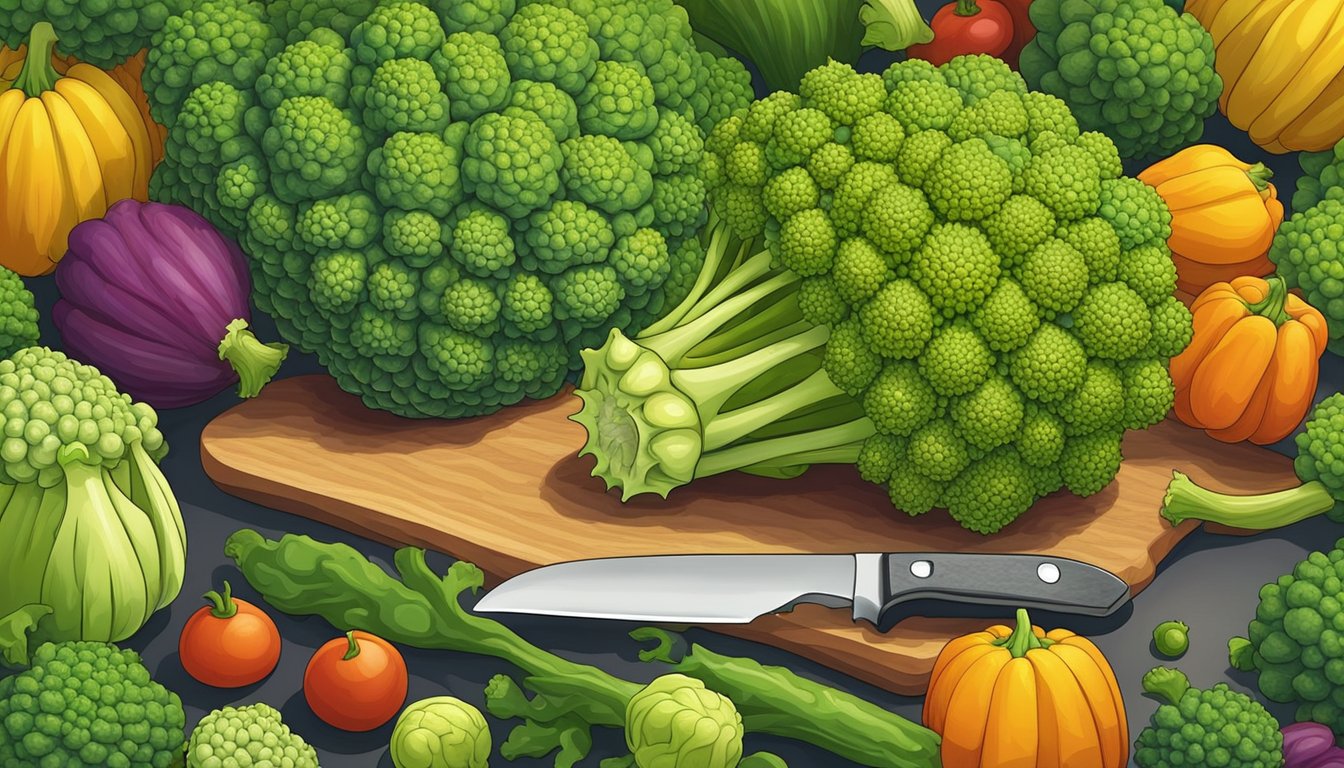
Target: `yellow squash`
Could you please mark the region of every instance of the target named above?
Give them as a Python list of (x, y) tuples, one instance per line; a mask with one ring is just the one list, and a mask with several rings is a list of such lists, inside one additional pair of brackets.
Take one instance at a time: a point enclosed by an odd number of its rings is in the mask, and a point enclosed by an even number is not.
[(1210, 33), (1216, 46), (1215, 67), (1226, 85), (1220, 99), (1221, 109), (1235, 126), (1248, 132), (1253, 141), (1273, 153), (1328, 150), (1344, 136), (1344, 0), (1188, 0), (1185, 7)]
[(59, 76), (51, 61), (56, 36), (49, 22), (34, 25), (21, 69), (11, 85), (0, 93), (0, 264), (25, 276), (47, 274), (65, 254), (69, 232), (81, 221), (102, 216), (113, 202), (130, 197), (146, 201), (153, 160), (151, 141), (146, 123), (132, 97), (105, 72), (88, 64), (75, 63)]
[(1065, 629), (1046, 631), (1032, 625), (1025, 610), (1018, 610), (1015, 627), (998, 625), (948, 641), (935, 662), (923, 710), (923, 723), (942, 736), (941, 757), (943, 768), (1125, 768), (1129, 746), (1126, 715), (1119, 687), (1109, 663), (1092, 642)]

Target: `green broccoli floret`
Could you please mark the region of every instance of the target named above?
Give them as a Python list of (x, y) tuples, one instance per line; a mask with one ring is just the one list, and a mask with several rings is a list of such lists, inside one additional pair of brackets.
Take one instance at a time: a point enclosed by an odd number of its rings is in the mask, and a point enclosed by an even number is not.
[(1269, 256), (1276, 266), (1278, 275), (1284, 278), (1289, 288), (1299, 288), (1307, 302), (1322, 311), (1326, 318), (1329, 335), (1328, 349), (1337, 354), (1344, 350), (1344, 250), (1344, 199), (1329, 197), (1313, 207), (1297, 212), (1280, 227), (1272, 243)]
[(261, 140), (261, 148), (268, 158), (272, 169), (271, 184), (277, 197), (288, 202), (324, 197), (346, 191), (353, 187), (363, 169), (363, 159), (367, 151), (364, 136), (349, 114), (325, 97), (300, 96), (287, 99), (278, 105)]
[(1113, 227), (1120, 240), (1123, 249), (1132, 249), (1144, 245), (1162, 246), (1171, 235), (1171, 217), (1170, 210), (1154, 188), (1134, 178), (1122, 177), (1118, 179), (1102, 181), (1097, 215)]
[(316, 750), (282, 722), (280, 713), (263, 702), (242, 707), (227, 706), (207, 714), (193, 730), (186, 751), (186, 768), (211, 768), (227, 766), (251, 766), (255, 768), (318, 768)]
[(1180, 765), (1216, 765), (1231, 768), (1273, 768), (1283, 764), (1283, 738), (1277, 721), (1261, 704), (1245, 694), (1230, 689), (1224, 682), (1203, 690), (1193, 688), (1185, 674), (1174, 668), (1157, 667), (1145, 674), (1142, 681), (1144, 691), (1162, 702), (1136, 740), (1134, 760), (1142, 768), (1163, 768)]
[(434, 11), (427, 6), (410, 0), (384, 0), (376, 5), (368, 15), (353, 28), (349, 35), (350, 46), (358, 62), (371, 68), (394, 59), (405, 58), (426, 61), (444, 43), (445, 34)]
[(854, 126), (864, 118), (881, 109), (887, 96), (886, 89), (881, 76), (873, 73), (859, 74), (849, 64), (833, 60), (802, 75), (797, 94), (804, 100), (810, 103), (839, 125)]
[[(511, 98), (511, 74), (499, 39), (494, 35), (478, 31), (451, 33), (432, 59), (435, 69), (441, 74), (443, 89), (451, 105), (451, 115), (454, 120), (471, 120), (489, 111), (497, 110)], [(562, 115), (570, 103), (566, 95), (556, 94), (559, 104), (541, 106), (553, 115), (559, 109)], [(559, 123), (553, 116), (548, 125)]]
[(576, 13), (566, 8), (550, 4), (535, 3), (522, 6), (498, 35), (510, 70), (518, 78), (551, 82), (570, 94), (576, 95), (582, 91), (595, 74), (599, 53), (598, 43), (589, 36), (587, 23)]
[(613, 137), (596, 135), (584, 135), (563, 142), (560, 147), (563, 160), (560, 171), (560, 178), (566, 190), (576, 198), (610, 214), (635, 210), (648, 201), (654, 190), (653, 177), (649, 169), (642, 166), (626, 145)]
[(380, 4), (381, 0), (266, 0), (267, 19), (279, 38), (286, 44), (293, 43), (306, 37), (318, 30), (329, 30), (343, 39), (348, 38), (354, 28), (365, 19)]
[(25, 44), (34, 25), (44, 21), (52, 24), (58, 40), (59, 52), (103, 69), (111, 69), (148, 46), (156, 32), (162, 28), (177, 4), (171, 0), (131, 0), (127, 2), (108, 3), (101, 0), (67, 0), (56, 6), (48, 0), (14, 0), (5, 4), (0, 20), (0, 43), (14, 50)]
[(315, 256), (327, 251), (348, 250), (363, 251), (376, 242), (381, 224), (380, 209), (376, 201), (367, 193), (358, 192), (319, 200), (300, 209), (296, 224), (296, 240)]
[(1294, 488), (1269, 494), (1243, 496), (1217, 493), (1198, 486), (1183, 473), (1174, 472), (1163, 502), (1162, 513), (1174, 526), (1188, 519), (1206, 520), (1234, 527), (1259, 530), (1281, 527), (1323, 513), (1335, 520), (1344, 520), (1344, 458), (1339, 458), (1344, 452), (1344, 394), (1336, 393), (1322, 400), (1307, 417), (1304, 431), (1296, 436), (1297, 455), (1294, 461), (1294, 469), (1302, 484)]
[(518, 4), (515, 0), (457, 0), (453, 2), (435, 4), (445, 29), (451, 33), (465, 31), (477, 31), (495, 34), (501, 30), (515, 11)]
[[(1126, 360), (1137, 356), (1149, 345), (1153, 331), (1153, 319), (1142, 297), (1124, 283), (1102, 283), (1089, 290), (1073, 314), (1076, 332), (1088, 356), (1112, 360)], [(1188, 318), (1183, 327), (1190, 327)]]
[(1083, 436), (1070, 438), (1066, 443), (1059, 462), (1060, 481), (1074, 494), (1081, 497), (1086, 497), (1099, 492), (1111, 483), (1119, 469), (1123, 458), (1120, 433), (1102, 431)]
[(491, 113), (474, 122), (464, 144), (463, 177), (482, 201), (492, 205), (511, 217), (520, 217), (545, 206), (560, 187), (559, 170), (563, 163), (563, 156), (554, 136), (539, 117)]
[[(815, 150), (831, 142), (835, 128), (834, 124), (826, 114), (816, 108), (800, 108), (780, 114), (776, 119), (771, 136), (764, 148), (765, 159), (776, 169), (785, 169), (806, 163)], [(857, 131), (853, 151), (858, 152)]]
[(154, 119), (171, 130), (176, 123), (179, 106), (197, 86), (213, 82), (227, 83), (241, 90), (250, 90), (264, 70), (269, 59), (280, 51), (281, 42), (265, 19), (264, 4), (248, 0), (207, 0), (198, 4), (188, 2), (177, 15), (169, 16), (155, 34), (147, 53), (143, 82)]
[(0, 268), (0, 357), (7, 357), (19, 350), (36, 344), (39, 338), (38, 314), (35, 304), (35, 298), (19, 275), (7, 269)]
[(1021, 54), (1020, 68), (1032, 87), (1064, 99), (1084, 130), (1102, 131), (1114, 141), (1121, 157), (1134, 159), (1169, 155), (1201, 137), (1204, 120), (1214, 112), (1224, 84), (1214, 68), (1214, 41), (1193, 16), (1177, 12), (1160, 0), (1048, 0), (1031, 4), (1030, 17), (1039, 33)]
[(408, 58), (386, 60), (374, 70), (366, 87), (362, 90), (363, 124), (373, 132), (384, 135), (401, 131), (420, 132), (439, 132), (448, 126), (449, 118), (449, 98), (444, 92), (434, 68), (429, 62)]
[(997, 211), (1012, 194), (1012, 173), (1007, 163), (993, 153), (983, 139), (974, 138), (947, 147), (928, 169), (923, 178), (923, 189), (935, 211), (948, 220), (957, 221), (978, 221)]
[(1054, 214), (1037, 198), (1022, 194), (1011, 196), (998, 210), (984, 219), (981, 224), (995, 252), (1008, 267), (1016, 267), (1028, 253), (1046, 241), (1056, 230), (1056, 220)]
[(429, 212), (421, 210), (407, 211), (392, 209), (385, 214), (382, 221), (383, 239), (383, 249), (391, 256), (417, 268), (427, 267), (444, 254), (446, 241), (451, 237), (443, 224)]
[(245, 117), (252, 104), (250, 94), (226, 82), (214, 81), (206, 83), (192, 91), (182, 104), (165, 143), (165, 161), (157, 168), (149, 186), (155, 200), (181, 204), (215, 218), (224, 218), (229, 225), (241, 218), (251, 200), (230, 201), (230, 205), (242, 205), (224, 216), (219, 195), (221, 176), (224, 168), (235, 161), (256, 156), (258, 147), (246, 131)]
[(1025, 464), (1017, 451), (1005, 448), (994, 451), (974, 462), (947, 486), (943, 496), (949, 515), (967, 529), (984, 534), (995, 533), (1014, 520), (1035, 501), (1038, 493)]
[(1328, 151), (1299, 153), (1299, 160), (1303, 173), (1299, 176), (1291, 203), (1292, 210), (1296, 212), (1305, 211), (1328, 199), (1344, 199), (1344, 140)]
[(43, 644), (34, 651), (29, 669), (0, 680), (0, 764), (11, 766), (60, 766), (67, 768), (169, 768), (180, 755), (185, 739), (185, 715), (179, 696), (152, 679), (137, 653), (107, 643), (77, 641)]
[(373, 188), (379, 201), (385, 206), (409, 210), (423, 209), (437, 216), (446, 216), (462, 198), (463, 192), (459, 168), (460, 158), (458, 151), (435, 134), (395, 133), (380, 147), (374, 148), (367, 158), (367, 168), (373, 179)]
[(695, 114), (699, 115), (698, 127), (707, 134), (716, 124), (749, 105), (754, 97), (750, 74), (738, 59), (729, 57), (719, 57), (703, 50), (700, 54), (702, 68), (705, 73), (705, 83), (691, 95)]
[(255, 90), (257, 102), (268, 109), (273, 109), (285, 99), (294, 96), (325, 96), (340, 106), (345, 106), (350, 88), (350, 74), (355, 62), (345, 48), (344, 40), (329, 30), (316, 30), (310, 38), (293, 43), (267, 62), (263, 73), (256, 79)]

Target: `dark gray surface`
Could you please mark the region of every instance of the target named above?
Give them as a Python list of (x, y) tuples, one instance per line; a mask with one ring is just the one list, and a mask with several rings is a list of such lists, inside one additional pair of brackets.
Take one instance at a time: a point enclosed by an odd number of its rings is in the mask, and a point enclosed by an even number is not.
[[(253, 527), (267, 534), (294, 532), (351, 543), (373, 558), (387, 564), (390, 549), (310, 521), (234, 499), (214, 487), (202, 472), (197, 439), (208, 420), (237, 401), (227, 392), (197, 407), (161, 412), (161, 423), (172, 449), (163, 466), (182, 504), (190, 541), (187, 579), (180, 598), (127, 643), (142, 651), (156, 677), (183, 696), (191, 724), (210, 709), (230, 703), (265, 701), (281, 709), (287, 721), (318, 748), (324, 768), (364, 768), (392, 766), (385, 749), (391, 725), (367, 734), (347, 734), (323, 725), (309, 712), (300, 689), (303, 669), (313, 649), (338, 633), (318, 618), (295, 619), (273, 612), (285, 642), (279, 669), (260, 685), (234, 691), (216, 691), (186, 677), (177, 658), (176, 640), (184, 620), (203, 603), (197, 597), (227, 577), (241, 598), (256, 597), (222, 553), (222, 541), (239, 527)], [(1177, 664), (1201, 687), (1225, 680), (1243, 690), (1253, 690), (1251, 678), (1228, 670), (1226, 639), (1244, 631), (1256, 605), (1258, 588), (1287, 570), (1310, 550), (1329, 547), (1344, 530), (1322, 518), (1247, 539), (1194, 533), (1166, 559), (1154, 584), (1127, 607), (1106, 620), (1036, 615), (1039, 624), (1062, 625), (1091, 636), (1109, 657), (1125, 694), (1132, 735), (1137, 734), (1155, 705), (1140, 695), (1139, 678), (1158, 662), (1151, 649), (1151, 631), (1160, 621), (1176, 618), (1191, 625), (1191, 649)], [(648, 680), (659, 670), (637, 661), (635, 644), (623, 635), (633, 626), (605, 622), (514, 617), (505, 620), (534, 643), (574, 660), (590, 663), (631, 679)], [(491, 659), (403, 648), (412, 675), (410, 699), (447, 693), (481, 705), (484, 685), (494, 673), (517, 671)], [(918, 719), (921, 700), (891, 695), (775, 649), (695, 630), (687, 636), (722, 653), (751, 656), (765, 663), (785, 665), (801, 674), (858, 694), (904, 716)], [(1222, 144), (1247, 161), (1265, 160), (1275, 171), (1282, 196), (1289, 199), (1298, 170), (1294, 156), (1274, 157), (1259, 150), (1217, 115), (1209, 121), (1204, 141)], [(788, 741), (749, 736), (748, 750), (769, 749), (792, 761), (794, 768), (848, 765), (829, 754)], [(1321, 393), (1333, 392), (1344, 379), (1344, 364), (1327, 354)], [(600, 733), (591, 763), (620, 751), (619, 733)], [(31, 281), (45, 314), (54, 298), (54, 286), (49, 278)], [(296, 354), (285, 366), (283, 376), (316, 371), (313, 360)], [(510, 725), (491, 720), (496, 745), (502, 741)], [(275, 336), (269, 322), (260, 318), (256, 324), (267, 341)], [(866, 68), (879, 69), (888, 59), (874, 55), (865, 59)], [(545, 759), (512, 762), (523, 767), (552, 765)], [(926, 15), (940, 3), (919, 0)], [(919, 612), (931, 606), (913, 605), (905, 610)], [(493, 765), (510, 764), (495, 756)], [(484, 499), (481, 514), (491, 514)]]

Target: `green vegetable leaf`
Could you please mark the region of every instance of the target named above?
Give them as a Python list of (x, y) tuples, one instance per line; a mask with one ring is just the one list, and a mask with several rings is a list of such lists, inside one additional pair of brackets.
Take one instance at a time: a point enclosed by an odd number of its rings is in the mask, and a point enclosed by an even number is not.
[(934, 34), (931, 28), (924, 20), (912, 0), (867, 0), (859, 10), (859, 18), (866, 28), (861, 43), (864, 47), (877, 47), (892, 51), (904, 50), (912, 45), (928, 43), (933, 40)]
[(27, 666), (29, 657), (28, 636), (42, 618), (52, 613), (53, 609), (49, 606), (35, 603), (23, 606), (0, 619), (0, 654), (6, 663), (13, 666)]
[(766, 752), (758, 752), (745, 756), (739, 763), (737, 768), (788, 768), (787, 762), (782, 758), (772, 753)]
[(1232, 638), (1228, 641), (1229, 661), (1232, 667), (1240, 671), (1255, 671), (1254, 656), (1254, 646), (1248, 638), (1238, 636)]

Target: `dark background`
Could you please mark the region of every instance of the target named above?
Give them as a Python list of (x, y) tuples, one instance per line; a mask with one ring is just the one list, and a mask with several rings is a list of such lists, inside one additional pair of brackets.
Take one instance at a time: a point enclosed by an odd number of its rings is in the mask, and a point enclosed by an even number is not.
[[(377, 562), (390, 563), (391, 549), (308, 520), (238, 500), (217, 489), (203, 473), (198, 450), (199, 433), (210, 419), (237, 402), (230, 391), (196, 407), (161, 411), (161, 426), (172, 449), (162, 466), (183, 507), (189, 538), (189, 567), (180, 598), (125, 644), (142, 652), (154, 677), (182, 695), (191, 726), (211, 708), (264, 701), (282, 710), (286, 722), (317, 748), (323, 768), (389, 768), (392, 764), (386, 750), (392, 724), (366, 734), (348, 734), (324, 725), (311, 714), (301, 693), (302, 671), (314, 649), (339, 634), (321, 618), (292, 618), (271, 610), (285, 642), (278, 671), (257, 686), (229, 691), (211, 689), (187, 677), (178, 660), (176, 640), (186, 618), (203, 604), (198, 596), (229, 578), (238, 597), (260, 601), (221, 550), (224, 539), (240, 527), (252, 527), (270, 536), (291, 532), (352, 544)], [(1125, 694), (1132, 737), (1143, 727), (1156, 704), (1141, 695), (1140, 678), (1153, 665), (1170, 662), (1154, 657), (1150, 631), (1163, 620), (1178, 619), (1191, 625), (1191, 649), (1177, 664), (1201, 687), (1225, 680), (1239, 690), (1255, 691), (1252, 677), (1229, 669), (1225, 642), (1234, 634), (1243, 634), (1256, 606), (1258, 587), (1282, 574), (1313, 549), (1328, 548), (1344, 530), (1321, 518), (1246, 539), (1194, 532), (1163, 562), (1156, 581), (1127, 607), (1106, 620), (1037, 615), (1036, 622), (1049, 627), (1063, 625), (1091, 637), (1109, 657)], [(636, 644), (624, 635), (635, 626), (609, 622), (517, 617), (505, 621), (532, 642), (573, 660), (596, 665), (628, 679), (646, 681), (659, 674), (659, 667), (638, 662)], [(518, 671), (490, 658), (403, 648), (411, 676), (410, 701), (448, 693), (483, 707), (483, 688), (493, 674)], [(789, 653), (694, 629), (686, 637), (724, 654), (749, 656), (857, 694), (901, 715), (919, 720), (921, 699), (897, 696), (860, 683)], [(1203, 141), (1220, 144), (1247, 162), (1263, 161), (1273, 169), (1281, 197), (1289, 199), (1300, 172), (1295, 155), (1271, 156), (1253, 145), (1245, 135), (1216, 114), (1207, 124)], [(851, 765), (835, 756), (793, 741), (750, 735), (746, 751), (771, 750), (791, 761), (794, 768)], [(59, 345), (46, 318), (57, 293), (52, 279), (31, 280), (43, 315), (45, 342)], [(1337, 390), (1344, 379), (1344, 363), (1327, 353), (1318, 398)], [(624, 752), (619, 732), (597, 732), (597, 746), (585, 765)], [(311, 357), (293, 353), (281, 372), (282, 377), (320, 371)], [(869, 51), (860, 66), (878, 72), (897, 56)], [(495, 754), (491, 763), (526, 768), (552, 765), (551, 759), (506, 761)], [(275, 338), (274, 327), (260, 315), (253, 324), (264, 341)], [(513, 724), (490, 719), (496, 747)], [(926, 18), (942, 3), (918, 0)], [(1289, 723), (1292, 712), (1278, 707), (1274, 712)], [(451, 560), (440, 555), (430, 561), (444, 568)], [(1292, 455), (1291, 440), (1279, 448)], [(480, 514), (491, 514), (484, 502)]]

